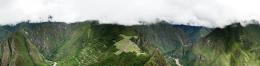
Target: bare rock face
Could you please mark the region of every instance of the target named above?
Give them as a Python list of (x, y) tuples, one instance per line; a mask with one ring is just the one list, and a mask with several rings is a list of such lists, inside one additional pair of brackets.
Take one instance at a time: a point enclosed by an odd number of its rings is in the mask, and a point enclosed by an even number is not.
[[(162, 66), (174, 64), (176, 63), (171, 63), (172, 58), (180, 58), (180, 63), (183, 63), (183, 57), (185, 57), (191, 53), (191, 48), (194, 42), (192, 41), (197, 41), (198, 37), (197, 36), (201, 37), (202, 33), (208, 34), (205, 32), (201, 32), (201, 27), (196, 27), (177, 25), (172, 25), (164, 22), (148, 25), (143, 25), (127, 26), (112, 24), (100, 24), (94, 21), (86, 21), (88, 22), (76, 23), (68, 24), (60, 22), (29, 23), (20, 23), (15, 26), (7, 26), (1, 29), (0, 30), (5, 30), (0, 32), (0, 38), (3, 37), (2, 51), (2, 65), (13, 65), (25, 62), (19, 60), (22, 59), (27, 60), (28, 64), (27, 66), (38, 64), (44, 65), (44, 60), (49, 60), (58, 63), (55, 65), (79, 65), (83, 64), (87, 65), (91, 64), (95, 65), (96, 64), (98, 65), (108, 61), (109, 60), (114, 60), (118, 59), (123, 58), (128, 55), (133, 57), (137, 59), (143, 57), (139, 57), (139, 54), (141, 53), (148, 54), (142, 58), (146, 58), (149, 57), (149, 61), (142, 61), (147, 59), (131, 60), (137, 61), (141, 61), (137, 63), (140, 64), (141, 62), (147, 62), (146, 65), (149, 65), (150, 63)], [(123, 38), (118, 35), (123, 35), (136, 36), (136, 38), (129, 38), (126, 40), (133, 43), (130, 44), (136, 44), (135, 47), (138, 46), (137, 56), (132, 56), (137, 54), (130, 52), (119, 53), (118, 55), (113, 55), (118, 51), (114, 44)], [(121, 50), (132, 51), (126, 48), (121, 48)], [(93, 62), (86, 61), (91, 58)], [(78, 64), (79, 60), (82, 61)], [(25, 58), (19, 58), (23, 56)], [(121, 44), (124, 45), (129, 45), (127, 44)], [(187, 60), (190, 61), (190, 59)]]
[(128, 26), (113, 24), (100, 24), (95, 21), (87, 21), (84, 22), (68, 24), (60, 22), (29, 23), (20, 23), (14, 26), (0, 26), (0, 48), (1, 46), (0, 54), (1, 66), (48, 66), (52, 65), (56, 66), (101, 66), (105, 65), (120, 66), (187, 66), (199, 66), (201, 65), (210, 66), (211, 62), (215, 62), (216, 66), (234, 66), (245, 65), (253, 66), (258, 64), (260, 56), (259, 48), (260, 26), (255, 24), (246, 26), (242, 26), (239, 24), (233, 24), (223, 28), (211, 28), (182, 25), (174, 25), (164, 22), (146, 25), (138, 25)]
[(1, 66), (8, 66), (10, 60), (9, 59), (11, 55), (11, 50), (9, 46), (7, 41), (1, 43), (2, 47), (1, 47), (3, 51), (2, 50), (3, 54), (2, 52), (2, 57), (1, 64), (2, 62)]
[(28, 40), (26, 38), (22, 33), (17, 32), (17, 33), (12, 34), (12, 36), (10, 36), (7, 40), (3, 41), (2, 46), (3, 49), (2, 54), (3, 52), (2, 57), (1, 66), (21, 66), (19, 65), (24, 66), (36, 66), (34, 65), (46, 66), (46, 63), (43, 56), (39, 53), (38, 49)]

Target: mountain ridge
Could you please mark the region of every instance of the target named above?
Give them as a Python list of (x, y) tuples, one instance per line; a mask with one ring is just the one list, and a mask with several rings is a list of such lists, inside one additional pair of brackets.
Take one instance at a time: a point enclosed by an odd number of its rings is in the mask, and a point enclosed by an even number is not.
[[(250, 62), (252, 66), (260, 64), (251, 60), (259, 60), (257, 59), (252, 59), (258, 57), (258, 47), (260, 42), (258, 37), (260, 27), (259, 24), (248, 24), (247, 26), (243, 26), (239, 23), (235, 23), (227, 26), (223, 28), (210, 28), (199, 26), (178, 25), (174, 25), (164, 21), (159, 21), (158, 23), (150, 24), (137, 25), (127, 26), (115, 24), (99, 24), (98, 21), (83, 21), (85, 22), (74, 23), (68, 24), (60, 22), (54, 22), (32, 23), (26, 22), (22, 23), (12, 26), (4, 25), (6, 26), (0, 26), (1, 52), (0, 54), (1, 58), (1, 66), (13, 66), (18, 65), (21, 63), (15, 64), (6, 58), (16, 59), (10, 56), (17, 54), (10, 54), (16, 51), (22, 51), (25, 53), (17, 53), (29, 58), (21, 60), (27, 60), (31, 62), (20, 62), (27, 65), (21, 65), (24, 66), (35, 66), (33, 65), (42, 66), (49, 66), (53, 64), (60, 66), (78, 66), (82, 65), (87, 66), (112, 66), (134, 66), (176, 66), (180, 65), (187, 66), (199, 66), (203, 65), (207, 66), (216, 65), (228, 66), (237, 65), (235, 66), (244, 65), (249, 65)], [(119, 49), (117, 48), (118, 42), (120, 46), (121, 45), (128, 45), (122, 35), (127, 36), (136, 36), (134, 37), (129, 37), (127, 41), (131, 41), (131, 44), (136, 44), (135, 48), (130, 48), (142, 53), (138, 55), (138, 53), (129, 51), (130, 52), (122, 52), (119, 54), (115, 53), (119, 50), (124, 50), (123, 48)], [(21, 47), (26, 50), (16, 50), (10, 51), (11, 48)], [(9, 38), (15, 38), (16, 43), (10, 43), (11, 39)], [(219, 55), (215, 57), (223, 57), (218, 60), (214, 57), (213, 58), (214, 54)], [(235, 54), (240, 54), (244, 57), (236, 57)], [(242, 61), (244, 58), (250, 59), (247, 61)], [(19, 45), (17, 46), (8, 46), (10, 45)], [(220, 60), (225, 61), (227, 62), (221, 62)]]

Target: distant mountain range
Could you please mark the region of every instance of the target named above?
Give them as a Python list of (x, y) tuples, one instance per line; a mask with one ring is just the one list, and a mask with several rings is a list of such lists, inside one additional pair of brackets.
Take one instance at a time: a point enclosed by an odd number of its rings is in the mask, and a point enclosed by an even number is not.
[(235, 23), (222, 28), (209, 28), (201, 26), (177, 25), (170, 24), (164, 21), (160, 21), (156, 23), (127, 26), (115, 24), (99, 24), (99, 21), (87, 21), (68, 24), (61, 22), (49, 22), (35, 23), (23, 22), (16, 25), (4, 25), (0, 26), (0, 54), (1, 66), (260, 66), (260, 24), (254, 23), (243, 26), (239, 23)]

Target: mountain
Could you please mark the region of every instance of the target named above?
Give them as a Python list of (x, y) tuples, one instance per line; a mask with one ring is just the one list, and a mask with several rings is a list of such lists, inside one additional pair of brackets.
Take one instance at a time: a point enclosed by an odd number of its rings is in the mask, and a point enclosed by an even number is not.
[(163, 21), (158, 23), (149, 25), (142, 25), (136, 28), (140, 38), (140, 42), (138, 43), (142, 46), (140, 47), (146, 48), (143, 50), (149, 50), (146, 52), (150, 52), (151, 53), (156, 50), (159, 50), (165, 58), (167, 62), (167, 64), (174, 65), (176, 65), (175, 60), (176, 59), (181, 59), (180, 63), (181, 62), (185, 62), (183, 63), (188, 65), (191, 64), (192, 64), (194, 59), (193, 58), (192, 47), (199, 38), (203, 37), (208, 34), (212, 30), (209, 28), (203, 27), (197, 26), (199, 27), (193, 26), (177, 25), (173, 25)]
[(8, 66), (6, 65), (14, 66), (18, 65), (25, 66), (47, 66), (47, 62), (45, 60), (43, 56), (38, 50), (35, 45), (31, 43), (31, 41), (26, 38), (23, 34), (24, 33), (18, 32), (14, 32), (16, 33), (12, 33), (10, 37), (5, 41), (1, 43), (2, 51), (1, 55), (2, 57), (2, 61), (1, 66)]
[(98, 21), (93, 20), (89, 21), (79, 22), (68, 24), (61, 22), (46, 22), (36, 23), (24, 22), (13, 25), (4, 25), (0, 26), (0, 54), (1, 66), (249, 66), (257, 66), (260, 64), (258, 50), (260, 33), (260, 28), (259, 24), (250, 24), (246, 26), (242, 26), (238, 23), (229, 25), (224, 28), (209, 28), (201, 26), (178, 25), (174, 25), (164, 21), (159, 21), (156, 23), (135, 25), (129, 26), (114, 24), (99, 24)]
[(215, 29), (209, 34), (205, 37), (201, 39), (195, 47), (194, 49), (195, 51), (194, 52), (198, 55), (196, 56), (200, 58), (196, 60), (196, 65), (201, 66), (258, 66), (260, 65), (259, 60), (259, 49), (256, 47), (259, 47), (259, 39), (260, 25), (256, 24), (250, 24), (244, 27), (239, 23), (234, 23), (236, 24), (229, 25), (224, 28), (217, 28)]

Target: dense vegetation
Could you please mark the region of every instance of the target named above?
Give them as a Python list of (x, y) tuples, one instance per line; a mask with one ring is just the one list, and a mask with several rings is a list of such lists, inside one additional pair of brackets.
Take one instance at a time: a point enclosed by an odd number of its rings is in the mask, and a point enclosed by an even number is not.
[(173, 25), (163, 21), (157, 22), (159, 23), (128, 26), (113, 24), (99, 24), (96, 20), (92, 21), (79, 22), (68, 24), (61, 22), (47, 22), (37, 23), (23, 22), (16, 25), (6, 25), (0, 26), (0, 54), (1, 66), (50, 66), (54, 65), (59, 66), (181, 66), (179, 65), (186, 66), (260, 66), (260, 56), (259, 52), (260, 42), (260, 28), (259, 24), (250, 24), (246, 26), (242, 26), (238, 23), (229, 25), (224, 28), (208, 28), (199, 26), (177, 25)]

